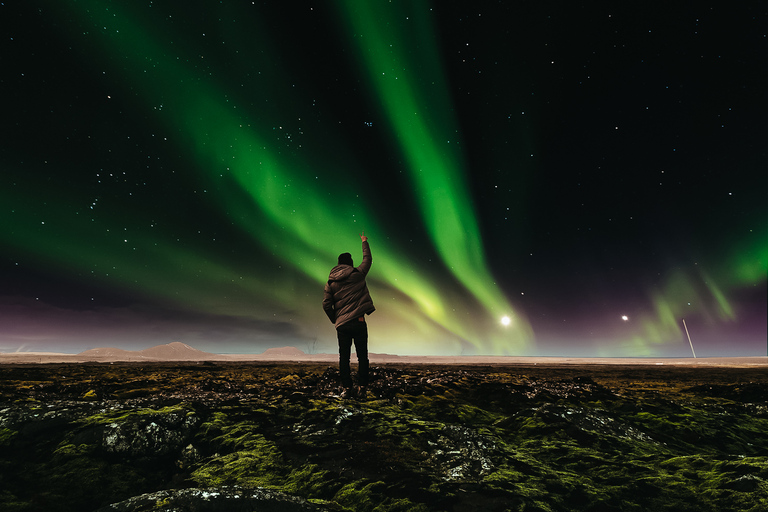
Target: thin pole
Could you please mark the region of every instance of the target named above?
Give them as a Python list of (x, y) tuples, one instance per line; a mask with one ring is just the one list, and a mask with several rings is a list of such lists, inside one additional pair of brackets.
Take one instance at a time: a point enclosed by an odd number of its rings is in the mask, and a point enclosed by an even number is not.
[(696, 357), (695, 353), (692, 343), (686, 324), (684, 318), (682, 321), (690, 344), (694, 359)]

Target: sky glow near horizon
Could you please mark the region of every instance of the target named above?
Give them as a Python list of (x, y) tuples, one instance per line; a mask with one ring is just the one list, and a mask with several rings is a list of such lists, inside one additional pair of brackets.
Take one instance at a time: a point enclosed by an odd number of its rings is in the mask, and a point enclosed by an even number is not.
[[(463, 340), (482, 353), (516, 353), (525, 348), (532, 336), (524, 318), (519, 318), (510, 331), (501, 331), (490, 324), (501, 313), (514, 314), (512, 306), (497, 288), (484, 265), (480, 240), (470, 198), (463, 193), (460, 170), (454, 169), (449, 155), (438, 157), (439, 147), (428, 148), (432, 139), (426, 132), (407, 149), (413, 167), (428, 166), (428, 172), (413, 168), (429, 229), (446, 265), (479, 302), (470, 310), (488, 318), (470, 322), (448, 313), (453, 308), (446, 292), (461, 297), (462, 289), (450, 290), (446, 285), (424, 278), (425, 270), (411, 265), (396, 265), (402, 251), (386, 239), (378, 241), (376, 216), (367, 212), (365, 197), (370, 191), (344, 187), (329, 195), (313, 178), (313, 168), (301, 151), (286, 156), (268, 140), (278, 120), (256, 123), (238, 111), (238, 103), (227, 99), (226, 86), (199, 83), (199, 76), (168, 56), (171, 48), (163, 48), (126, 13), (104, 8), (95, 2), (82, 13), (94, 27), (103, 26), (104, 54), (118, 53), (126, 58), (120, 60), (121, 69), (112, 69), (147, 97), (163, 97), (163, 121), (180, 134), (197, 157), (200, 185), (219, 195), (222, 207), (265, 251), (279, 248), (287, 264), (320, 287), (327, 280), (328, 266), (340, 252), (334, 248), (355, 245), (355, 235), (366, 228), (375, 252), (376, 271), (369, 277), (378, 302), (390, 295), (396, 303), (385, 305), (387, 320), (403, 327), (389, 344), (404, 350), (414, 342), (443, 344), (452, 337), (455, 351), (457, 340)], [(113, 269), (125, 279), (125, 285), (203, 311), (210, 311), (210, 301), (219, 282), (242, 289), (245, 308), (251, 307), (262, 284), (250, 269), (233, 269), (183, 251), (153, 249), (152, 260), (160, 252), (165, 260), (190, 273), (159, 269), (159, 275), (175, 277), (170, 286), (145, 275), (128, 260)], [(401, 139), (410, 139), (418, 131), (429, 131), (429, 127), (400, 121)], [(87, 269), (93, 264), (94, 256), (75, 252), (68, 260)], [(269, 288), (284, 304), (295, 300), (294, 290)], [(166, 244), (144, 239), (137, 243), (145, 247), (161, 247)], [(395, 110), (394, 92), (390, 90), (388, 104)], [(304, 308), (316, 308), (316, 304), (308, 300)], [(407, 110), (416, 110), (415, 101), (411, 101)], [(188, 290), (190, 277), (198, 281)], [(448, 105), (437, 106), (442, 112), (450, 109)], [(227, 307), (221, 313), (238, 314)], [(66, 255), (75, 249), (68, 243)]]
[[(567, 329), (552, 329), (539, 317), (542, 302), (526, 303), (534, 281), (510, 285), (509, 269), (486, 256), (486, 247), (500, 248), (479, 216), (484, 194), (477, 194), (477, 166), (465, 152), (467, 129), (455, 101), (457, 91), (442, 64), (447, 57), (434, 21), (432, 4), (336, 2), (326, 45), (345, 48), (332, 54), (333, 66), (356, 81), (348, 113), (344, 101), (323, 92), (340, 86), (308, 65), (292, 65), (302, 51), (288, 34), (270, 29), (272, 21), (259, 15), (239, 23), (243, 11), (225, 6), (215, 13), (219, 24), (194, 16), (180, 25), (172, 23), (172, 9), (161, 3), (128, 7), (83, 1), (68, 3), (68, 21), (57, 25), (59, 39), (70, 42), (91, 73), (86, 95), (95, 87), (106, 110), (97, 120), (123, 125), (76, 136), (107, 164), (73, 152), (56, 154), (11, 168), (13, 186), (0, 189), (3, 205), (2, 242), (13, 250), (16, 266), (57, 274), (63, 280), (122, 297), (88, 307), (67, 306), (67, 297), (25, 306), (24, 300), (8, 298), (4, 304), (20, 318), (12, 329), (6, 324), (0, 350), (56, 346), (56, 338), (82, 349), (111, 345), (103, 336), (141, 347), (177, 340), (211, 352), (259, 352), (272, 345), (333, 352), (335, 333), (320, 308), (323, 284), (339, 253), (348, 251), (360, 262), (359, 233), (369, 235), (374, 261), (368, 282), (378, 311), (369, 320), (374, 353), (429, 354), (567, 355), (622, 356), (682, 355), (687, 347), (681, 319), (700, 336), (705, 328), (721, 336), (748, 316), (753, 325), (740, 331), (740, 340), (765, 333), (765, 320), (734, 298), (764, 291), (768, 264), (768, 229), (758, 206), (742, 217), (726, 249), (687, 253), (640, 293), (617, 308), (632, 308), (626, 321), (614, 313), (615, 324), (595, 318), (593, 327), (575, 329), (570, 349)], [(521, 156), (535, 151), (535, 130), (527, 119), (512, 126), (504, 137), (515, 139), (508, 150), (487, 150), (508, 169), (501, 182), (519, 177), (518, 198), (533, 193), (525, 185), (537, 166)], [(531, 245), (520, 227), (504, 232), (510, 247)], [(373, 140), (384, 153), (370, 156), (358, 147)], [(148, 170), (138, 169), (134, 152), (145, 154)], [(536, 107), (520, 99), (527, 117), (536, 117)], [(86, 186), (71, 186), (68, 174), (75, 171)], [(514, 254), (507, 265), (525, 268), (520, 255)], [(761, 344), (752, 340), (747, 351), (760, 351)], [(108, 182), (109, 192), (93, 193)], [(46, 315), (51, 328), (37, 320)], [(126, 147), (115, 145), (120, 134)], [(52, 14), (40, 14), (50, 24)]]

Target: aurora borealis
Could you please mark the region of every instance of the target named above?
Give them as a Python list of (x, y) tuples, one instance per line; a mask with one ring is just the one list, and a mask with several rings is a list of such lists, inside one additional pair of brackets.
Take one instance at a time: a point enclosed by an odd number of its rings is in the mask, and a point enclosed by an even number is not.
[(320, 307), (323, 285), (339, 253), (349, 251), (360, 263), (359, 232), (368, 234), (374, 260), (368, 283), (378, 311), (370, 319), (372, 353), (627, 356), (689, 356), (690, 350), (681, 321), (685, 317), (698, 355), (766, 355), (766, 275), (768, 267), (768, 202), (766, 198), (766, 13), (762, 1), (698, 9), (675, 1), (662, 11), (597, 2), (586, 7), (535, 3), (383, 2), (125, 2), (79, 1), (0, 4), (4, 102), (0, 187), (0, 279), (0, 351), (79, 351), (103, 345), (134, 349), (177, 340), (210, 352), (255, 352), (289, 344), (306, 351), (334, 352), (335, 333)]

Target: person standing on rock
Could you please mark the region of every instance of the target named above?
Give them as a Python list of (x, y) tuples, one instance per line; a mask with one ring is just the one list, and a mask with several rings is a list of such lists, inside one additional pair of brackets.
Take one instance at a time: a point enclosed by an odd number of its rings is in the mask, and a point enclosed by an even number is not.
[(369, 382), (368, 337), (367, 325), (365, 315), (370, 315), (375, 309), (365, 281), (372, 264), (372, 257), (367, 237), (361, 233), (363, 260), (359, 267), (354, 267), (351, 253), (343, 253), (338, 256), (338, 264), (330, 271), (329, 278), (324, 288), (323, 309), (337, 330), (339, 350), (339, 367), (341, 382), (344, 387), (343, 396), (349, 396), (353, 393), (350, 363), (351, 347), (354, 342), (358, 363), (358, 383), (363, 391)]

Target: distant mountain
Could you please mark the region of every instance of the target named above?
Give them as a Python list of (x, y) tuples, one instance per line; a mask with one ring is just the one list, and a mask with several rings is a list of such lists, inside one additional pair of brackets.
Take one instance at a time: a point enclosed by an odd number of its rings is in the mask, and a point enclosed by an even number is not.
[(145, 357), (167, 360), (203, 360), (213, 358), (220, 358), (218, 354), (213, 354), (202, 351), (180, 342), (173, 342), (168, 344), (152, 347), (138, 352)]
[(141, 358), (141, 353), (137, 351), (130, 351), (117, 348), (94, 348), (82, 352), (76, 355), (79, 357), (110, 360), (124, 360)]
[[(133, 351), (110, 347), (94, 348), (73, 355), (62, 354), (57, 357), (64, 361), (122, 362), (157, 361), (174, 361), (178, 362), (189, 361), (305, 361), (326, 362), (338, 360), (338, 354), (308, 354), (298, 348), (290, 346), (269, 348), (260, 354), (217, 354), (201, 351), (181, 342), (173, 342), (137, 351)], [(399, 359), (399, 356), (370, 353), (369, 356), (381, 360)], [(25, 358), (31, 361), (40, 361), (45, 356), (41, 354), (24, 354)], [(14, 355), (4, 355), (9, 360)], [(17, 354), (13, 361), (20, 360)], [(352, 357), (353, 363), (355, 356), (353, 352)]]
[(267, 349), (261, 356), (266, 357), (279, 357), (304, 358), (308, 355), (300, 349), (294, 347), (286, 346), (287, 347), (271, 348)]
[(176, 361), (195, 361), (228, 359), (228, 357), (199, 350), (180, 342), (173, 342), (168, 344), (153, 347), (138, 351), (131, 351), (115, 348), (99, 348), (87, 350), (78, 354), (79, 357), (89, 359), (104, 361), (122, 361), (151, 360)]

